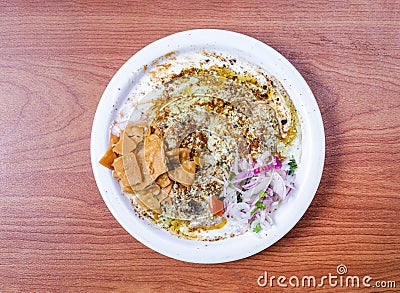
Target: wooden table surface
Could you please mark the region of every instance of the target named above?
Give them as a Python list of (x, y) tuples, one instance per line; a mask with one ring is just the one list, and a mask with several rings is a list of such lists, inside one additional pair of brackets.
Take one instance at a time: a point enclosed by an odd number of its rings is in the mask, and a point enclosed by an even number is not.
[[(319, 2), (255, 1), (210, 1), (181, 1), (155, 1), (115, 4), (107, 1), (39, 2), (15, 1), (0, 4), (0, 245), (0, 292), (27, 291), (183, 291), (266, 291), (271, 287), (259, 288), (256, 279), (265, 272), (277, 276), (335, 275), (338, 264), (344, 264), (348, 270), (347, 275), (372, 276), (371, 287), (377, 281), (397, 281), (397, 291), (400, 286), (400, 202), (399, 198), (400, 126), (400, 1), (330, 1), (324, 4)], [(193, 28), (217, 28), (237, 31), (258, 39), (272, 46), (293, 63), (309, 84), (321, 109), (326, 135), (326, 160), (322, 179), (317, 194), (305, 215), (285, 237), (267, 250), (246, 259), (230, 263), (211, 265), (192, 264), (170, 259), (151, 250), (134, 239), (120, 226), (107, 209), (96, 186), (90, 164), (89, 143), (92, 120), (101, 95), (116, 70), (132, 55), (147, 44), (172, 33)]]

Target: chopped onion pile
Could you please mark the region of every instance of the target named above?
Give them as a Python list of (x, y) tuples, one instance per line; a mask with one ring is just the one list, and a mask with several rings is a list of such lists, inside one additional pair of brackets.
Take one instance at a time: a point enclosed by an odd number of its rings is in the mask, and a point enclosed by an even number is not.
[[(294, 188), (293, 184), (294, 180), (294, 171), (291, 165), (285, 161), (283, 165), (277, 156), (271, 158), (271, 154), (268, 151), (259, 156), (256, 162), (250, 157), (248, 159), (244, 158), (230, 166), (229, 174), (226, 170), (222, 180), (214, 177), (210, 177), (214, 180), (223, 185), (223, 190), (219, 197), (224, 203), (224, 216), (238, 224), (238, 232), (244, 232), (250, 228), (253, 232), (258, 233), (273, 224), (269, 214), (277, 208), (280, 202), (286, 199), (290, 192)], [(293, 156), (289, 162), (295, 162)], [(290, 166), (290, 170), (282, 166)]]

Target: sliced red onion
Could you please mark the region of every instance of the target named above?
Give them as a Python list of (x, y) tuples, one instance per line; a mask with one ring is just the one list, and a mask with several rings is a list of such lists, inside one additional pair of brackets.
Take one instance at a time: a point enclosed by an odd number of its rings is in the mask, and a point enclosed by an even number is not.
[(256, 168), (262, 166), (266, 164), (265, 160), (272, 155), (269, 153), (271, 152), (267, 151), (265, 152), (259, 156), (256, 163), (254, 167)]
[(252, 170), (247, 170), (243, 171), (239, 173), (233, 178), (231, 182), (234, 183), (235, 183), (245, 180), (243, 179), (247, 179), (253, 176), (254, 176), (254, 174)]
[(242, 195), (243, 201), (250, 202), (252, 203), (256, 200), (258, 200), (258, 197), (261, 192), (267, 188), (270, 183), (270, 180), (265, 180), (261, 182), (257, 186), (244, 192)]
[[(276, 155), (267, 163), (267, 159), (272, 155), (268, 152), (265, 152), (259, 156), (255, 162), (250, 156), (232, 164), (229, 172), (225, 172), (223, 180), (213, 177), (209, 177), (217, 182), (224, 185), (224, 208), (225, 206), (224, 216), (228, 217), (234, 221), (238, 226), (238, 230), (242, 230), (253, 229), (259, 222), (262, 229), (265, 229), (272, 224), (272, 220), (269, 215), (269, 212), (275, 210), (281, 201), (285, 199), (290, 192), (294, 187), (293, 183), (294, 181), (293, 176), (289, 176), (287, 170), (282, 169), (282, 163)], [(259, 201), (265, 204), (265, 209), (257, 208), (255, 204)], [(230, 171), (236, 174), (232, 180), (229, 180)], [(241, 193), (242, 202), (238, 202), (237, 193)], [(262, 191), (266, 192), (265, 196), (258, 198)]]
[(277, 194), (283, 198), (284, 195), (286, 195), (286, 185), (282, 177), (276, 172), (274, 172), (272, 176), (271, 185), (272, 190)]
[(248, 183), (244, 185), (243, 186), (244, 189), (249, 189), (254, 187), (260, 183), (262, 179), (260, 178), (262, 177), (254, 177), (250, 179), (249, 183)]
[(275, 169), (280, 169), (282, 168), (282, 164), (280, 160), (276, 155), (275, 158)]

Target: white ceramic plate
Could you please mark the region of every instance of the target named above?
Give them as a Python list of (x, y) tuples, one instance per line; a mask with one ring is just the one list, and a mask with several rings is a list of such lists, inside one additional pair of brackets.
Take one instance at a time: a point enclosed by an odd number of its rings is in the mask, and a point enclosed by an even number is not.
[[(91, 138), (91, 158), (94, 175), (101, 194), (109, 210), (126, 231), (145, 245), (162, 254), (183, 261), (199, 263), (218, 263), (232, 261), (247, 257), (262, 251), (279, 240), (299, 221), (312, 201), (320, 181), (324, 164), (325, 146), (324, 130), (320, 112), (314, 96), (304, 79), (288, 60), (266, 44), (245, 35), (221, 30), (200, 29), (177, 33), (159, 40), (145, 47), (128, 60), (118, 71), (108, 85), (99, 103), (94, 119)], [(258, 65), (277, 78), (283, 85), (296, 106), (301, 121), (302, 135), (302, 145), (301, 162), (297, 171), (296, 183), (297, 188), (288, 201), (281, 205), (274, 216), (274, 224), (265, 237), (257, 237), (252, 233), (213, 242), (189, 240), (177, 237), (136, 216), (129, 201), (124, 195), (110, 171), (99, 164), (99, 160), (108, 148), (110, 126), (117, 117), (120, 109), (126, 106), (127, 100), (137, 97), (134, 93), (138, 86), (148, 79), (148, 69), (143, 70), (144, 66), (154, 65), (172, 51), (178, 60), (180, 54), (187, 55), (200, 50), (217, 52)]]

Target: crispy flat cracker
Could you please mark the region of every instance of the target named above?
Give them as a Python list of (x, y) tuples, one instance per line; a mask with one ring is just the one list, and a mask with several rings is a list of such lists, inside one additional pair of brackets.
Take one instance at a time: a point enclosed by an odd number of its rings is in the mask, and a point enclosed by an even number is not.
[(109, 148), (100, 160), (99, 163), (104, 166), (112, 170), (114, 169), (112, 164), (117, 157), (117, 156), (113, 151), (111, 145)]

